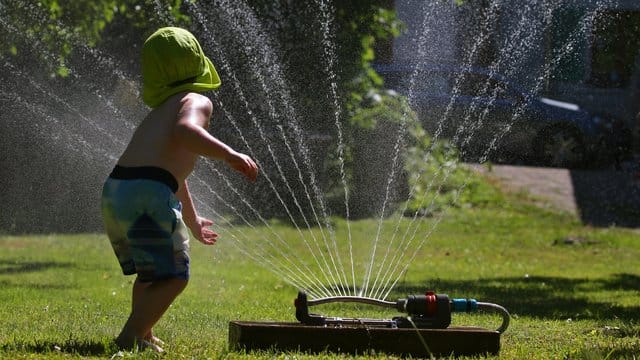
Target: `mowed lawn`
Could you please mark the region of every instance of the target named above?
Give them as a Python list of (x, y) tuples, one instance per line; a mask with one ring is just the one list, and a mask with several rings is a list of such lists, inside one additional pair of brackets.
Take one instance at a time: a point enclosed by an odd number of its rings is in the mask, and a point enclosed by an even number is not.
[[(501, 337), (500, 359), (561, 359), (640, 358), (640, 234), (637, 230), (583, 226), (573, 216), (535, 207), (522, 196), (508, 199), (499, 206), (451, 209), (428, 238), (390, 297), (394, 299), (429, 289), (455, 297), (466, 297), (502, 304), (514, 315), (510, 327)], [(33, 236), (1, 236), (0, 242), (0, 358), (109, 358), (117, 352), (112, 342), (128, 314), (132, 278), (122, 276), (104, 234), (53, 234)], [(192, 243), (192, 278), (189, 285), (156, 327), (156, 334), (167, 342), (167, 359), (242, 358), (343, 358), (349, 355), (264, 352), (247, 353), (230, 351), (228, 344), (228, 323), (232, 320), (295, 322), (293, 303), (297, 290), (253, 260), (248, 258), (227, 238), (222, 237), (214, 248)], [(355, 250), (369, 251), (372, 231), (378, 224), (373, 219), (350, 223)], [(340, 306), (312, 310), (334, 316), (352, 316), (361, 313), (369, 317), (390, 318), (398, 314), (387, 309), (350, 306), (347, 314), (339, 314)], [(482, 315), (454, 315), (452, 324), (498, 328), (500, 317)], [(274, 225), (274, 230), (294, 243), (298, 234), (286, 225)], [(418, 234), (429, 234), (438, 218), (427, 218), (419, 221)], [(346, 238), (346, 222), (335, 219), (337, 238)], [(120, 353), (125, 358), (157, 358), (156, 353)], [(259, 238), (264, 227), (238, 229)], [(384, 354), (362, 356), (386, 358)]]

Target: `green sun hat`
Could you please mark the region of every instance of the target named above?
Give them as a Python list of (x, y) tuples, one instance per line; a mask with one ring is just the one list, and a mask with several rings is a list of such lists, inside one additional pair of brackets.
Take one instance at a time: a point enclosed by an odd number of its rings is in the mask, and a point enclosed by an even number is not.
[(170, 96), (180, 92), (187, 91), (202, 92), (216, 89), (221, 85), (221, 81), (212, 62), (205, 55), (196, 38), (187, 30), (175, 27), (164, 27), (156, 31), (145, 41), (142, 51), (142, 72), (143, 84), (142, 97), (144, 102), (152, 108), (159, 106)]

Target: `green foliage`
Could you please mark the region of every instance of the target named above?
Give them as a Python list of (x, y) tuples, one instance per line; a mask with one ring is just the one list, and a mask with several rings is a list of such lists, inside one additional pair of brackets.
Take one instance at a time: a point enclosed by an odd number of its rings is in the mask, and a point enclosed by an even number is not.
[(369, 205), (372, 216), (376, 210), (372, 193), (385, 194), (387, 183), (386, 177), (381, 175), (379, 181), (370, 180), (371, 174), (381, 171), (391, 174), (393, 158), (396, 152), (395, 144), (399, 141), (400, 157), (397, 161), (395, 172), (398, 181), (407, 183), (396, 185), (394, 200), (399, 202), (407, 198), (402, 193), (409, 193), (405, 216), (430, 216), (450, 207), (475, 207), (498, 203), (504, 200), (499, 191), (460, 161), (456, 148), (446, 140), (440, 140), (434, 143), (429, 135), (422, 127), (414, 111), (410, 108), (406, 97), (391, 91), (375, 91), (371, 90), (362, 100), (359, 106), (353, 109), (349, 124), (347, 142), (347, 169), (348, 180), (354, 190), (352, 195), (354, 207)]
[[(397, 17), (396, 11), (385, 7), (385, 1), (361, 1), (336, 2), (336, 11), (339, 24), (338, 40), (340, 45), (339, 64), (346, 67), (343, 71), (351, 71), (343, 77), (348, 80), (345, 84), (345, 92), (349, 95), (345, 106), (348, 112), (356, 111), (366, 96), (382, 85), (382, 78), (372, 69), (371, 65), (375, 60), (375, 48), (377, 44), (391, 39), (400, 35), (405, 28), (404, 24)], [(360, 49), (355, 53), (353, 49)]]
[[(36, 59), (53, 74), (63, 77), (69, 75), (69, 70), (66, 66), (66, 61), (75, 47), (94, 47), (102, 41), (108, 26), (116, 20), (123, 20), (128, 26), (138, 29), (146, 29), (159, 24), (163, 21), (170, 21), (181, 25), (189, 20), (180, 10), (182, 0), (166, 0), (162, 1), (146, 0), (142, 1), (132, 0), (106, 0), (90, 1), (86, 0), (72, 1), (43, 0), (33, 4), (23, 1), (11, 1), (0, 8), (0, 15), (10, 23), (6, 39), (0, 40), (7, 43), (1, 49), (14, 56), (24, 53), (28, 54), (37, 49)], [(157, 16), (165, 12), (164, 17)]]
[(483, 206), (489, 204), (498, 204), (504, 200), (499, 191), (484, 180), (475, 172), (459, 161), (457, 150), (451, 143), (443, 140), (433, 142), (429, 135), (419, 126), (415, 126), (411, 128), (413, 144), (408, 150), (405, 162), (405, 168), (409, 175), (409, 185), (412, 189), (405, 214), (409, 216), (419, 215), (424, 216), (429, 216), (448, 208), (461, 206), (468, 207)]
[(412, 127), (417, 125), (415, 112), (411, 109), (406, 98), (392, 91), (378, 92), (380, 91), (370, 90), (367, 95), (363, 98), (359, 106), (355, 108), (350, 119), (350, 125), (357, 128), (373, 130), (380, 122), (388, 122)]
[[(350, 200), (351, 214), (356, 218), (375, 216), (384, 208), (385, 212), (392, 210), (391, 206), (400, 201), (406, 186), (404, 172), (402, 168), (402, 153), (407, 141), (407, 129), (417, 124), (416, 116), (409, 106), (406, 98), (392, 91), (379, 92), (371, 90), (364, 98), (360, 106), (354, 109), (346, 130), (345, 145), (347, 157), (346, 170), (348, 181), (352, 190)], [(390, 203), (385, 204), (385, 199), (388, 195)], [(390, 179), (392, 187), (388, 185)]]
[[(323, 109), (316, 111), (324, 117), (316, 121), (323, 125), (325, 130), (334, 126), (333, 114), (325, 110), (336, 105), (331, 102), (325, 103), (319, 99), (318, 90), (330, 89), (333, 81), (337, 81), (337, 101), (342, 111), (340, 121), (345, 124), (368, 94), (382, 85), (382, 79), (372, 68), (371, 64), (376, 58), (376, 46), (397, 36), (403, 31), (404, 25), (397, 17), (396, 10), (388, 8), (389, 2), (384, 0), (326, 1), (329, 19), (325, 19), (318, 6), (318, 2), (309, 2), (302, 6), (298, 3), (285, 0), (272, 1), (248, 0), (256, 14), (277, 37), (280, 52), (287, 55), (288, 78), (295, 87), (300, 80), (301, 84), (297, 92), (303, 108), (313, 109), (314, 105), (321, 104)], [(309, 88), (309, 81), (313, 81), (318, 86)], [(331, 44), (325, 44), (323, 40), (328, 40)], [(323, 32), (327, 26), (328, 34)], [(313, 79), (308, 78), (311, 71)], [(335, 58), (326, 58), (332, 54)], [(335, 74), (328, 74), (329, 69)], [(328, 47), (331, 54), (326, 53)]]
[[(340, 120), (344, 124), (346, 136), (343, 152), (345, 164), (346, 181), (351, 189), (351, 215), (358, 217), (373, 215), (380, 204), (369, 196), (373, 193), (385, 194), (385, 184), (372, 181), (370, 174), (380, 171), (391, 171), (391, 157), (394, 150), (388, 146), (394, 142), (400, 126), (415, 114), (409, 109), (405, 98), (380, 91), (384, 81), (372, 68), (376, 53), (375, 49), (377, 45), (400, 35), (405, 25), (398, 19), (395, 10), (387, 8), (388, 2), (359, 0), (334, 3), (336, 14), (336, 41), (339, 45), (337, 53), (338, 78), (342, 79), (340, 89), (340, 106), (344, 111)], [(327, 186), (329, 203), (341, 204), (344, 193), (343, 184), (337, 181), (340, 177), (337, 169), (340, 165), (337, 157), (338, 151), (328, 150), (327, 163), (335, 181)], [(331, 146), (337, 149), (339, 143)]]

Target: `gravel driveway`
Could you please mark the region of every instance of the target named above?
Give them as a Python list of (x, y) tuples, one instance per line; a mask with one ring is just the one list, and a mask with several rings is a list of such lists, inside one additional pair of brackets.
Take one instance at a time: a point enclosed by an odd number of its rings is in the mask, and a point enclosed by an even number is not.
[(614, 226), (636, 228), (640, 227), (640, 175), (639, 160), (635, 160), (624, 163), (621, 170), (611, 168), (588, 170), (573, 170), (558, 168), (552, 168), (506, 165), (492, 165), (490, 169), (481, 165), (472, 165), (473, 168), (484, 174), (497, 180), (506, 191), (526, 191), (538, 199), (546, 206), (551, 206), (562, 211), (566, 211), (579, 216), (583, 223), (595, 226)]

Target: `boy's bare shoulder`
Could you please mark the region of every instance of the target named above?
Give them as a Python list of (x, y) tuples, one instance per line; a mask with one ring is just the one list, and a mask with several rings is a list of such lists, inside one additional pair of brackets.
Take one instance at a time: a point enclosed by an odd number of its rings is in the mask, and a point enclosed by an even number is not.
[(192, 92), (184, 92), (173, 95), (159, 107), (153, 110), (152, 113), (161, 113), (165, 114), (170, 113), (177, 114), (184, 113), (187, 111), (198, 110), (212, 113), (212, 101), (207, 97), (198, 93)]
[(180, 104), (180, 111), (189, 110), (202, 110), (207, 111), (211, 113), (213, 106), (211, 100), (207, 97), (201, 94), (193, 92), (190, 92), (181, 97)]
[(201, 126), (208, 126), (210, 118), (213, 112), (213, 106), (211, 100), (207, 97), (198, 93), (193, 92), (189, 92), (178, 97), (177, 107), (171, 112), (176, 115), (176, 120), (178, 124), (195, 122)]

